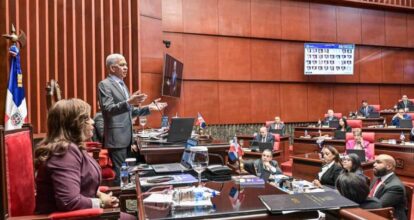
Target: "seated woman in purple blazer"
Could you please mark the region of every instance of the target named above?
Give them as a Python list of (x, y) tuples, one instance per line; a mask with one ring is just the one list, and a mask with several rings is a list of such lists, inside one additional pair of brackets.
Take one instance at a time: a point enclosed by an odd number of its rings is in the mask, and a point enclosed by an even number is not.
[(362, 132), (360, 128), (355, 128), (353, 131), (354, 139), (352, 140), (348, 140), (346, 144), (346, 149), (361, 149), (365, 150), (366, 161), (367, 160), (374, 160), (375, 155), (374, 154), (374, 145), (370, 145), (368, 141), (364, 140), (363, 141)]
[[(101, 179), (101, 170), (99, 165), (86, 151), (82, 143), (91, 138), (93, 134), (94, 127), (93, 126), (94, 122), (90, 117), (90, 106), (85, 102), (79, 99), (70, 99), (68, 100), (60, 100), (49, 110), (47, 122), (48, 131), (46, 137), (35, 150), (35, 163), (37, 171), (36, 180), (36, 212), (39, 214), (48, 214), (54, 212), (60, 212), (91, 208), (106, 208), (117, 207), (119, 204), (119, 200), (111, 195), (98, 191)], [(136, 219), (135, 217), (121, 212), (121, 219)]]

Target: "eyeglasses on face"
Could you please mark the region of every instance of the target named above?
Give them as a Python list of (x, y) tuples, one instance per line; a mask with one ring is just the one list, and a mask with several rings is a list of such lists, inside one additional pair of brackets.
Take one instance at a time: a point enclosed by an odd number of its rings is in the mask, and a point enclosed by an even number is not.
[(262, 157), (272, 157), (272, 155), (262, 154)]

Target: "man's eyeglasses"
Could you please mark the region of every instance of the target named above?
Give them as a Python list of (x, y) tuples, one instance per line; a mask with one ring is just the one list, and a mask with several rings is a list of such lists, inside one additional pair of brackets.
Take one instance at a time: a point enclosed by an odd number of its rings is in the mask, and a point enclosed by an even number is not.
[(263, 157), (272, 157), (272, 155), (262, 154)]

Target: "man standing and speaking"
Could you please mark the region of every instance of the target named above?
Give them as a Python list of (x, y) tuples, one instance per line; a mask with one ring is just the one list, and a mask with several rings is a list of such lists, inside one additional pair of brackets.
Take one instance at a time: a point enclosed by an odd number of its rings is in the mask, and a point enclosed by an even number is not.
[(114, 169), (116, 173), (115, 184), (119, 184), (120, 169), (127, 156), (127, 152), (132, 143), (132, 118), (136, 116), (144, 116), (150, 114), (150, 110), (161, 110), (167, 106), (168, 104), (155, 101), (148, 106), (136, 107), (143, 103), (147, 97), (147, 94), (137, 91), (132, 94), (131, 95), (123, 80), (126, 77), (128, 69), (127, 63), (123, 55), (119, 54), (112, 54), (106, 57), (106, 67), (108, 72), (108, 76), (98, 84), (98, 91), (100, 107), (101, 108), (104, 120), (104, 146), (108, 149), (109, 155), (112, 161)]

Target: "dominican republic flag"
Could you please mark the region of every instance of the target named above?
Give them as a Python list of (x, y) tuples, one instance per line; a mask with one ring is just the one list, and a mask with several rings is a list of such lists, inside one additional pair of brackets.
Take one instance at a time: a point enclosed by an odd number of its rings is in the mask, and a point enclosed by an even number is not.
[(200, 113), (198, 113), (198, 116), (196, 125), (203, 129), (206, 127), (206, 123), (204, 119)]
[(6, 99), (5, 124), (5, 129), (8, 130), (21, 128), (23, 124), (27, 122), (27, 109), (25, 97), (25, 92), (23, 86), (23, 77), (21, 69), (20, 58), (20, 53), (18, 48), (15, 44), (10, 47), (9, 51), (12, 56), (10, 64), (10, 70), (8, 86), (7, 94)]
[(245, 198), (244, 190), (240, 190), (240, 191), (234, 187), (232, 187), (229, 193), (229, 198), (231, 203), (234, 210), (239, 210)]
[(229, 151), (228, 155), (230, 160), (233, 161), (237, 160), (238, 158), (244, 154), (244, 153), (241, 147), (238, 143), (237, 141), (237, 137), (234, 137), (232, 141), (231, 142)]

